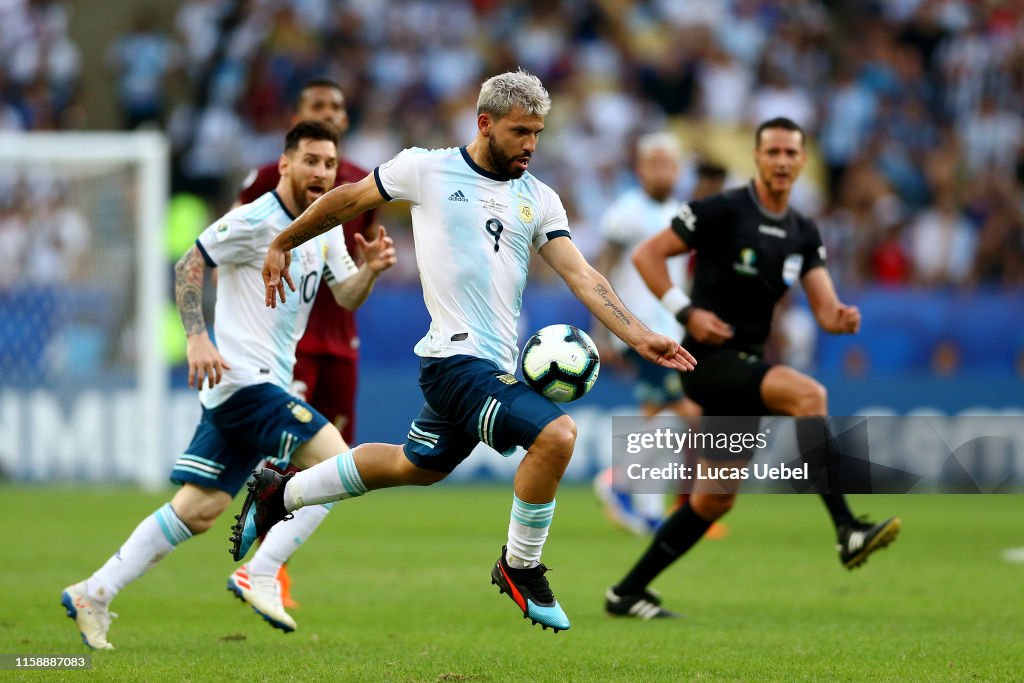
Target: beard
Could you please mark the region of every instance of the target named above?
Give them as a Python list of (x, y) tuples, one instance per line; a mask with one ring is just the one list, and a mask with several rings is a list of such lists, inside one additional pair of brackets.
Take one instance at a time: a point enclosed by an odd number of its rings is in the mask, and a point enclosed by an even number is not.
[[(306, 210), (316, 198), (311, 199), (309, 193), (307, 192), (309, 185), (293, 178), (291, 182), (292, 195), (300, 213)], [(323, 188), (325, 192), (327, 188)]]
[(527, 169), (519, 169), (515, 164), (516, 157), (512, 157), (504, 153), (497, 145), (494, 136), (487, 137), (488, 143), (488, 153), (495, 170), (500, 174), (513, 179), (517, 179), (523, 176)]

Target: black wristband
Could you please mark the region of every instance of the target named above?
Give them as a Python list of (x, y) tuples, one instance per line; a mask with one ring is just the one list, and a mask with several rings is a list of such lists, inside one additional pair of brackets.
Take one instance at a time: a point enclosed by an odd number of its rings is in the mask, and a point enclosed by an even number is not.
[(687, 305), (681, 309), (676, 313), (675, 318), (679, 323), (685, 327), (695, 307), (692, 303)]

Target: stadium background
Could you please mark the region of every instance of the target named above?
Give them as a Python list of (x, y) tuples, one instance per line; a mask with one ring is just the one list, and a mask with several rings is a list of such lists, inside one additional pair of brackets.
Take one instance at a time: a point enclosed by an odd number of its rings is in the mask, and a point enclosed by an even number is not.
[[(686, 166), (677, 193), (686, 197), (698, 157), (726, 164), (732, 184), (749, 178), (751, 126), (768, 115), (787, 114), (804, 124), (815, 144), (810, 165), (795, 194), (794, 204), (817, 218), (830, 254), (829, 268), (843, 297), (864, 310), (864, 331), (852, 339), (817, 335), (798, 296), (780, 317), (775, 355), (825, 380), (834, 414), (1014, 411), (1024, 407), (1024, 198), (1024, 28), (1019, 3), (895, 0), (861, 3), (686, 2), (605, 0), (507, 3), (455, 0), (398, 3), (316, 0), (209, 0), (146, 4), (116, 0), (99, 4), (14, 0), (0, 5), (0, 127), (14, 131), (157, 130), (169, 140), (171, 163), (165, 258), (168, 268), (207, 223), (227, 209), (246, 170), (276, 157), (292, 99), (305, 79), (325, 74), (344, 85), (352, 127), (342, 153), (370, 169), (406, 146), (453, 146), (472, 139), (477, 87), (485, 75), (522, 65), (542, 77), (555, 101), (533, 172), (561, 192), (579, 248), (593, 258), (599, 249), (598, 220), (611, 198), (635, 182), (630, 172), (632, 141), (644, 131), (672, 129), (684, 143)], [(31, 457), (0, 446), (5, 475), (16, 479), (103, 478), (110, 471), (81, 464), (103, 456), (80, 452), (73, 440), (44, 439), (38, 426), (61, 418), (73, 425), (92, 419), (75, 405), (82, 388), (115, 387), (120, 365), (129, 362), (137, 321), (115, 313), (113, 290), (133, 286), (107, 275), (118, 268), (100, 208), (59, 211), (83, 190), (72, 182), (6, 173), (0, 188), (0, 383), (7, 395), (0, 423)], [(426, 326), (405, 210), (389, 205), (381, 217), (398, 239), (400, 260), (359, 314), (363, 344), (358, 438), (394, 441), (419, 407), (413, 345)], [(628, 378), (606, 370), (592, 396), (572, 409), (581, 423), (581, 444), (569, 478), (589, 476), (607, 458), (606, 417), (632, 410)], [(168, 296), (163, 357), (171, 367), (162, 459), (167, 464), (187, 441), (198, 405), (183, 387), (183, 340)], [(523, 333), (554, 321), (590, 325), (584, 311), (538, 259), (525, 304)], [(51, 393), (62, 409), (39, 418), (30, 407)], [(110, 419), (131, 420), (130, 405)], [(114, 478), (139, 479), (129, 469)]]
[[(344, 155), (370, 168), (405, 146), (464, 145), (472, 136), (474, 95), (483, 76), (522, 64), (544, 78), (555, 104), (532, 171), (564, 197), (577, 244), (592, 257), (600, 247), (597, 220), (614, 195), (632, 184), (630, 144), (639, 133), (667, 128), (678, 133), (688, 156), (678, 195), (687, 196), (698, 155), (726, 163), (734, 183), (749, 177), (752, 123), (785, 112), (806, 123), (816, 146), (794, 202), (819, 220), (840, 293), (864, 310), (864, 331), (851, 339), (815, 335), (797, 297), (776, 337), (775, 353), (824, 379), (835, 414), (1021, 414), (1024, 409), (1024, 117), (1024, 8), (1020, 2), (897, 0), (838, 2), (738, 0), (547, 0), (541, 1), (227, 0), (0, 0), (0, 134), (151, 131), (168, 144), (167, 217), (157, 220), (165, 287), (174, 262), (204, 225), (226, 209), (247, 169), (276, 157), (294, 93), (307, 77), (325, 74), (343, 83), (353, 124)], [(293, 562), (300, 630), (285, 639), (225, 594), (227, 518), (120, 595), (111, 639), (119, 650), (96, 655), (90, 677), (102, 680), (911, 680), (1020, 680), (1023, 547), (1020, 496), (859, 496), (855, 507), (876, 516), (900, 514), (906, 527), (897, 544), (856, 574), (840, 570), (820, 504), (803, 496), (746, 496), (731, 515), (729, 538), (703, 546), (655, 585), (688, 618), (663, 625), (608, 620), (601, 609), (603, 591), (648, 542), (610, 530), (586, 486), (564, 486), (546, 559), (574, 630), (556, 637), (525, 625), (485, 578), (508, 519), (508, 480), (516, 461), (482, 452), (458, 474), (477, 483), (383, 492), (344, 504)], [(166, 473), (193, 429), (199, 402), (183, 385), (183, 340), (168, 289), (163, 294), (163, 329), (140, 330), (134, 277), (136, 174), (117, 165), (49, 163), (37, 138), (17, 138), (27, 148), (17, 166), (0, 163), (0, 512), (5, 522), (0, 653), (81, 653), (83, 649), (58, 604), (59, 589), (99, 564), (140, 518), (167, 500)], [(363, 346), (358, 438), (395, 440), (420, 406), (412, 344), (427, 326), (402, 206), (381, 217), (399, 240), (401, 264), (383, 278), (361, 316)], [(593, 394), (572, 407), (581, 435), (568, 478), (581, 483), (609, 458), (609, 416), (633, 412), (630, 381), (606, 368)], [(589, 323), (563, 286), (538, 263), (525, 300), (524, 333), (551, 322)], [(158, 378), (168, 391), (154, 420), (134, 394), (139, 354), (153, 354), (170, 368)], [(159, 446), (147, 453), (124, 435), (141, 425)], [(94, 154), (109, 138), (79, 148), (59, 137), (64, 154)], [(61, 681), (79, 674), (56, 672), (39, 678)]]

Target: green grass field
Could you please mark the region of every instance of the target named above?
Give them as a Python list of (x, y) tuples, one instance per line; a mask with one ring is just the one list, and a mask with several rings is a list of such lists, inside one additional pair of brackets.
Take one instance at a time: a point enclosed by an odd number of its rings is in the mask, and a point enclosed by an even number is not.
[[(91, 672), (0, 672), (2, 676), (48, 680), (371, 681), (986, 680), (1021, 680), (1024, 673), (1024, 565), (1003, 561), (1003, 550), (1024, 545), (1024, 496), (860, 496), (852, 501), (857, 512), (901, 515), (905, 526), (898, 541), (851, 574), (838, 564), (824, 507), (813, 496), (746, 496), (729, 517), (729, 538), (705, 542), (655, 582), (669, 607), (685, 613), (686, 619), (648, 622), (607, 618), (602, 610), (603, 592), (636, 558), (646, 543), (609, 527), (587, 487), (563, 488), (545, 556), (553, 588), (572, 621), (572, 630), (555, 635), (523, 620), (512, 602), (489, 583), (489, 570), (505, 538), (511, 495), (509, 487), (442, 486), (431, 490), (394, 490), (339, 504), (316, 536), (293, 560), (299, 630), (289, 636), (273, 630), (224, 589), (233, 565), (228, 554), (229, 514), (207, 535), (190, 541), (118, 597), (110, 639), (118, 649), (94, 654)], [(59, 605), (61, 588), (92, 573), (120, 544), (137, 522), (170, 496), (132, 491), (4, 486), (0, 491), (6, 529), (0, 572), (6, 592), (0, 612), (0, 654), (85, 653), (74, 624)]]

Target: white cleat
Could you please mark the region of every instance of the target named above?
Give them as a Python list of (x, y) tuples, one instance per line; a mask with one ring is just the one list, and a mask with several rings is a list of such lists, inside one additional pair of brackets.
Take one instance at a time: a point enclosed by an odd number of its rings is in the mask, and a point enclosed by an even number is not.
[(84, 645), (94, 649), (103, 649), (110, 650), (114, 649), (113, 645), (107, 641), (107, 635), (111, 622), (111, 618), (117, 616), (108, 610), (107, 606), (97, 602), (89, 596), (86, 587), (86, 582), (82, 581), (66, 588), (62, 594), (61, 603), (66, 609), (67, 616), (74, 619), (80, 631)]
[(280, 581), (274, 575), (249, 575), (247, 564), (242, 564), (228, 579), (227, 588), (237, 597), (251, 606), (255, 612), (264, 618), (270, 625), (287, 633), (294, 631), (297, 627), (296, 622), (285, 610), (282, 603)]
[(662, 496), (653, 494), (633, 494), (614, 490), (613, 482), (613, 470), (609, 467), (597, 474), (593, 481), (593, 491), (602, 505), (606, 517), (614, 526), (637, 536), (651, 536), (664, 519), (664, 504)]

